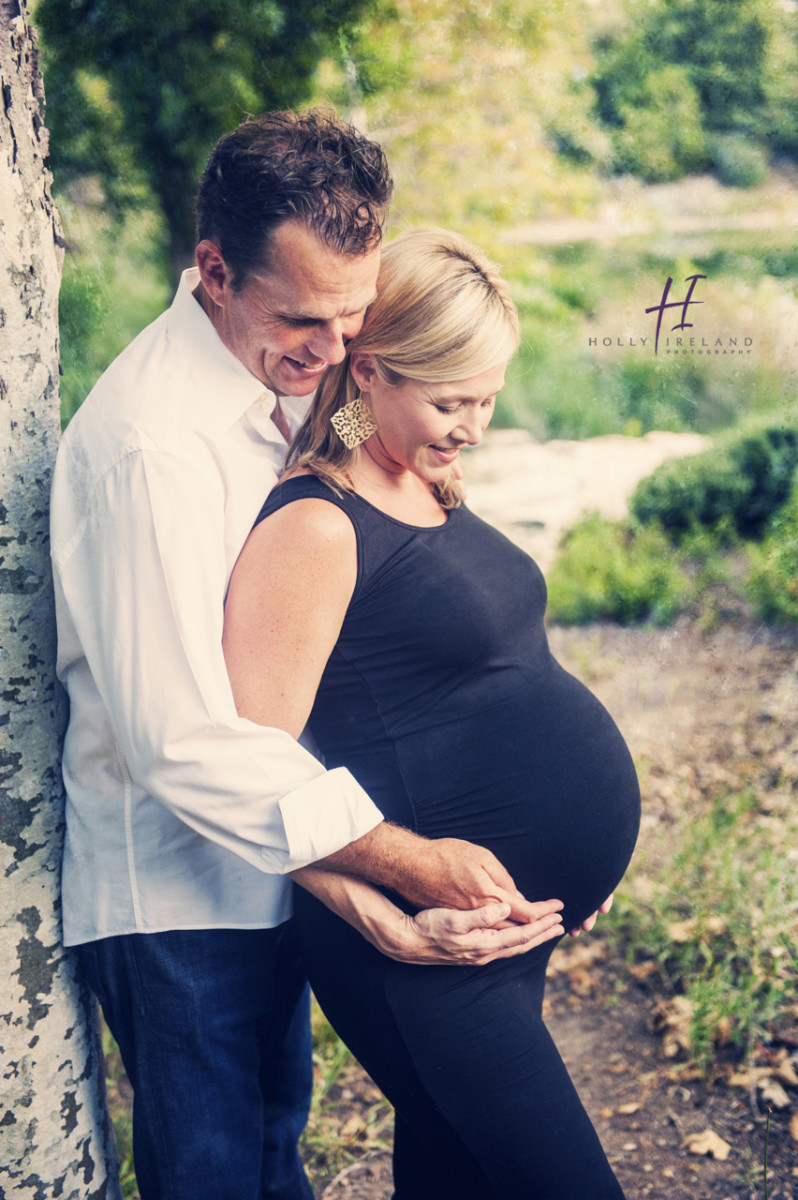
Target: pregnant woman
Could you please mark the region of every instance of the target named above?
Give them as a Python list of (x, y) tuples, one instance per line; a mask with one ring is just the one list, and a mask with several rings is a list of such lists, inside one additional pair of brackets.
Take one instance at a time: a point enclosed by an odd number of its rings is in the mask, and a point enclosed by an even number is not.
[[(493, 850), (528, 899), (560, 898), (565, 930), (586, 923), (619, 883), (633, 851), (639, 822), (639, 792), (633, 764), (620, 732), (598, 700), (551, 657), (544, 628), (546, 585), (533, 560), (463, 506), (452, 467), (462, 447), (480, 442), (518, 340), (518, 319), (506, 285), (481, 253), (453, 234), (418, 229), (398, 236), (384, 251), (377, 296), (343, 363), (329, 369), (294, 445), (288, 473), (269, 497), (235, 570), (227, 603), (225, 647), (239, 714), (299, 734), (307, 719), (328, 767), (346, 765), (369, 792), (387, 819), (432, 839), (456, 836)], [(322, 871), (297, 872), (296, 918), (311, 985), (330, 1021), (395, 1107), (395, 1200), (616, 1200), (623, 1195), (541, 1017), (546, 966), (554, 941), (484, 966), (416, 966), (387, 958), (314, 895)], [(389, 900), (412, 912), (400, 896)]]

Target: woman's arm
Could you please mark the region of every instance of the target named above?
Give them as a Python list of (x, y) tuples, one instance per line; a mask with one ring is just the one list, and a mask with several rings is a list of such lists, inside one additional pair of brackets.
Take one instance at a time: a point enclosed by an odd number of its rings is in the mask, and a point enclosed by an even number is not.
[(298, 739), (308, 719), (325, 664), (337, 640), (356, 581), (357, 553), (355, 530), (342, 510), (324, 500), (307, 498), (288, 504), (257, 525), (245, 544), (232, 575), (225, 608), (223, 647), (238, 714), (256, 723), (281, 728)]
[[(351, 522), (340, 508), (322, 499), (304, 498), (281, 507), (252, 530), (234, 567), (226, 598), (222, 644), (237, 714), (257, 724), (280, 729), (297, 739), (307, 723), (326, 662), (337, 640), (355, 585), (357, 574), (357, 539)], [(359, 873), (357, 865), (351, 866), (352, 875)]]

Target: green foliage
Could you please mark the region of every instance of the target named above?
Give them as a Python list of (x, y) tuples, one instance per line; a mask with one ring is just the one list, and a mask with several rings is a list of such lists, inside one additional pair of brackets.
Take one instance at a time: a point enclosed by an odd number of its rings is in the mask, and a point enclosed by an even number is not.
[(253, 112), (295, 105), (308, 97), (318, 59), (337, 45), (338, 34), (361, 15), (369, 0), (173, 0), (170, 4), (142, 0), (38, 0), (35, 16), (42, 38), (54, 175), (61, 189), (75, 176), (98, 173), (115, 203), (129, 203), (145, 183), (160, 206), (168, 230), (170, 259), (181, 268), (192, 255), (194, 244), (192, 200), (206, 157), (218, 137)]
[(638, 861), (638, 872), (656, 871), (657, 882), (644, 893), (620, 895), (616, 918), (619, 936), (631, 959), (654, 959), (671, 990), (686, 996), (691, 1006), (690, 1057), (704, 1071), (711, 1065), (717, 1042), (730, 1040), (746, 1052), (764, 1032), (768, 1022), (798, 997), (795, 968), (798, 957), (798, 876), (786, 865), (781, 848), (794, 834), (789, 813), (762, 814), (752, 794), (716, 795), (708, 812), (687, 818), (675, 833), (676, 847), (664, 874), (658, 862)]
[(62, 200), (61, 209), (69, 234), (59, 299), (62, 380), (60, 386), (62, 424), (66, 424), (108, 364), (168, 302), (168, 290), (164, 284), (156, 226), (149, 214), (134, 212), (114, 224), (92, 204), (75, 207)]
[[(794, 282), (798, 279), (798, 261), (785, 224), (785, 237), (777, 226), (764, 244), (760, 235), (716, 232), (674, 262), (674, 240), (662, 235), (614, 238), (606, 245), (597, 240), (547, 247), (516, 245), (497, 247), (495, 256), (503, 262), (521, 315), (523, 334), (521, 352), (508, 371), (507, 385), (497, 404), (497, 424), (525, 428), (538, 439), (591, 437), (611, 433), (643, 434), (652, 430), (716, 432), (752, 415), (783, 411), (785, 391), (792, 386), (792, 365), (783, 351), (772, 352), (786, 317), (795, 304)], [(721, 336), (726, 347), (732, 334), (744, 348), (743, 335), (750, 335), (752, 348), (749, 353), (665, 355), (653, 353), (654, 318), (642, 314), (661, 294), (668, 275), (679, 281), (696, 272), (710, 276), (698, 294), (712, 305), (700, 309), (696, 333)], [(649, 202), (641, 189), (630, 189), (638, 214), (654, 228), (661, 217), (654, 189)], [(616, 337), (626, 343), (632, 333), (635, 345), (617, 346)], [(684, 186), (685, 205), (689, 207), (692, 192)], [(747, 213), (748, 199), (735, 202)], [(610, 335), (610, 348), (603, 347), (604, 335)]]
[(691, 81), (689, 71), (681, 64), (658, 65), (641, 57), (638, 46), (631, 42), (621, 46), (601, 82), (601, 104), (613, 133), (615, 152), (614, 166), (617, 171), (635, 174), (649, 182), (659, 182), (675, 179), (703, 167), (707, 160), (699, 96)]
[(729, 616), (752, 611), (761, 620), (777, 624), (798, 622), (798, 486), (787, 503), (798, 462), (798, 430), (766, 427), (726, 439), (718, 449), (699, 455), (669, 460), (638, 487), (631, 505), (638, 524), (611, 522), (594, 513), (585, 517), (565, 536), (549, 579), (549, 617), (555, 621), (576, 625), (596, 621), (668, 623), (681, 613), (688, 613), (705, 627)]
[(691, 587), (688, 577), (675, 560), (667, 538), (655, 526), (636, 532), (593, 513), (588, 515), (565, 536), (560, 553), (548, 577), (549, 602), (548, 611), (550, 619), (567, 624), (580, 624), (598, 620), (612, 620), (622, 624), (649, 622), (656, 625), (667, 624), (690, 603)]
[(752, 546), (749, 551), (751, 566), (745, 585), (746, 593), (757, 615), (765, 621), (782, 624), (798, 623), (798, 487), (793, 492), (790, 502), (771, 519), (765, 537), (759, 546)]
[[(341, 108), (356, 108), (385, 148), (396, 179), (395, 225), (431, 223), (457, 229), (492, 249), (499, 230), (553, 211), (585, 212), (595, 200), (596, 187), (586, 167), (607, 157), (608, 141), (591, 114), (593, 94), (588, 81), (592, 60), (584, 8), (570, 0), (516, 0), (489, 5), (477, 0), (451, 4), (444, 0), (379, 0), (346, 39), (345, 54), (323, 64), (317, 95), (325, 95)], [(568, 159), (558, 157), (557, 147), (569, 146)]]
[(798, 429), (769, 426), (756, 431), (738, 434), (704, 454), (666, 461), (652, 476), (640, 482), (631, 502), (631, 512), (643, 526), (656, 522), (677, 540), (697, 526), (715, 528), (728, 521), (742, 537), (759, 538), (768, 521), (789, 498), (798, 462)]
[(730, 133), (713, 135), (707, 139), (708, 150), (715, 172), (722, 183), (731, 187), (750, 188), (763, 182), (769, 173), (769, 156), (762, 144), (754, 142), (742, 134)]
[(598, 65), (593, 81), (597, 96), (597, 114), (613, 140), (615, 170), (633, 173), (652, 181), (661, 181), (712, 166), (723, 181), (743, 188), (761, 181), (772, 151), (794, 153), (798, 145), (795, 114), (796, 18), (791, 11), (762, 0), (655, 0), (640, 16), (633, 29), (625, 23), (598, 42)]

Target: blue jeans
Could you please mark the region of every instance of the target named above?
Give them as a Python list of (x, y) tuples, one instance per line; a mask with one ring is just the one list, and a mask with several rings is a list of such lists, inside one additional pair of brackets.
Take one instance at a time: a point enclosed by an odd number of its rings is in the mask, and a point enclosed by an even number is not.
[(117, 1043), (134, 1091), (134, 1163), (142, 1200), (312, 1200), (313, 1194), (298, 1156), (297, 1143), (306, 1122), (312, 1087), (312, 1071), (308, 989), (289, 922), (275, 929), (178, 931), (111, 937), (75, 948)]

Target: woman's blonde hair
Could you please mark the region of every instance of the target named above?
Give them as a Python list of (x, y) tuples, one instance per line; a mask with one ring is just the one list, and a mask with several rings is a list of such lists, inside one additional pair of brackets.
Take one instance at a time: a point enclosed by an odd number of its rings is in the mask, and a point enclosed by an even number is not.
[[(347, 449), (330, 424), (330, 417), (355, 397), (357, 389), (349, 370), (349, 356), (355, 351), (370, 353), (379, 377), (389, 386), (396, 386), (409, 378), (432, 382), (447, 382), (474, 377), (513, 357), (520, 340), (517, 310), (497, 267), (479, 250), (457, 234), (433, 228), (411, 230), (398, 235), (382, 252), (376, 299), (368, 309), (361, 332), (347, 345), (347, 359), (327, 371), (289, 453), (288, 468), (306, 468), (335, 487), (351, 491), (348, 471), (359, 451)], [(443, 507), (452, 508), (461, 502), (455, 480), (451, 477), (434, 488)]]

